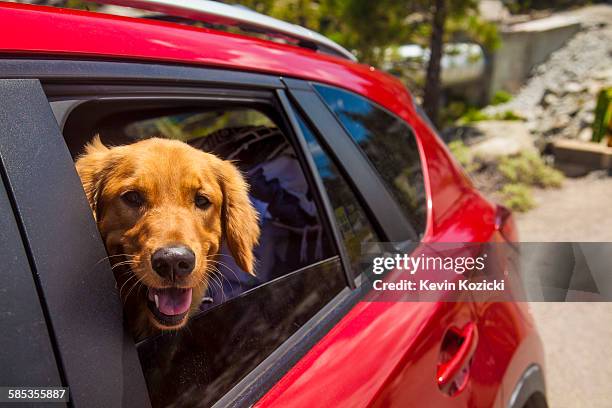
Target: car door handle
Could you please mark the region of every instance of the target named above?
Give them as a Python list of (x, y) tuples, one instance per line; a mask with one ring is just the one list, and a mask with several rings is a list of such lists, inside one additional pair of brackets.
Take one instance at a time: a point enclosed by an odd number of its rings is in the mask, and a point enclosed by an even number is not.
[(466, 369), (476, 349), (478, 341), (478, 336), (477, 325), (473, 322), (469, 322), (462, 330), (456, 334), (461, 343), (454, 353), (449, 359), (438, 366), (437, 375), (437, 381), (439, 388), (443, 391), (448, 391), (455, 378)]

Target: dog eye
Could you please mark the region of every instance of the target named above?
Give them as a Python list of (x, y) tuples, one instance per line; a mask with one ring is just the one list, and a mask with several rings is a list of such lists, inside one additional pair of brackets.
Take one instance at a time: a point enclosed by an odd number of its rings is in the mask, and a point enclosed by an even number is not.
[(144, 199), (140, 193), (136, 191), (129, 191), (121, 195), (121, 197), (125, 203), (132, 207), (137, 208), (141, 207), (144, 203)]
[(198, 208), (203, 209), (207, 208), (210, 204), (210, 202), (207, 197), (206, 197), (203, 195), (198, 193), (195, 197), (195, 204)]

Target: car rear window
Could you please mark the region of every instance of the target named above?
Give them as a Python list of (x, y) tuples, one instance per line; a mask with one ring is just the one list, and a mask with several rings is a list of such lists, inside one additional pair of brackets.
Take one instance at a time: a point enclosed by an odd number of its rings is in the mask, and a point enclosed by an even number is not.
[(426, 200), (421, 163), (417, 145), (413, 132), (406, 122), (365, 98), (350, 92), (336, 88), (317, 84), (315, 88), (326, 104), (335, 115), (348, 133), (372, 164), (418, 233), (423, 234), (426, 224)]

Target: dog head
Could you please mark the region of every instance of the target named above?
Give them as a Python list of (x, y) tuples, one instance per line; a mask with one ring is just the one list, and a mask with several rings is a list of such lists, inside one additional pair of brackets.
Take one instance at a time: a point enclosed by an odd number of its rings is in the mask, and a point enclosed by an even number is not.
[(257, 213), (250, 203), (247, 183), (234, 165), (179, 141), (154, 138), (123, 146), (105, 147), (97, 137), (85, 147), (85, 153), (77, 160), (76, 166), (115, 272), (128, 321), (135, 333), (141, 336), (160, 330), (174, 330), (182, 327), (188, 319), (189, 312), (197, 309), (213, 273), (219, 268), (216, 257), (224, 239), (239, 267), (252, 275), (254, 271), (253, 249), (259, 238)]

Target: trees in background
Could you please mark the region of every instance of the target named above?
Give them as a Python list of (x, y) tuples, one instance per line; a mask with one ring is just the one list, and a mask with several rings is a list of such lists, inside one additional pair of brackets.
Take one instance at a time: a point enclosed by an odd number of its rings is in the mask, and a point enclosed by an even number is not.
[(423, 104), (423, 108), (430, 119), (434, 124), (438, 124), (438, 116), (440, 101), (440, 96), (441, 86), (440, 82), (441, 70), (441, 62), (443, 50), (444, 36), (447, 14), (447, 0), (435, 0), (433, 8), (431, 22), (430, 49), (430, 56), (427, 68)]
[(389, 55), (389, 51), (392, 47), (410, 43), (415, 43), (429, 48), (430, 52), (424, 89), (416, 91), (423, 94), (424, 108), (434, 123), (437, 123), (441, 89), (440, 84), (441, 61), (444, 43), (455, 38), (478, 42), (486, 48), (494, 48), (498, 41), (496, 26), (481, 20), (478, 14), (478, 0), (377, 0), (319, 0), (315, 1), (299, 0), (226, 0), (227, 3), (240, 4), (262, 13), (307, 27), (328, 37), (352, 51), (362, 63), (380, 67)]
[[(440, 65), (444, 42), (454, 39), (471, 40), (490, 48), (496, 44), (497, 34), (495, 26), (481, 20), (477, 13), (478, 0), (300, 0), (222, 0), (226, 3), (245, 6), (255, 11), (309, 28), (326, 36), (352, 51), (358, 58), (360, 62), (381, 68), (393, 48), (402, 45), (411, 43), (430, 48), (431, 54), (428, 63), (425, 85), (420, 89), (415, 89), (415, 83), (411, 82), (411, 89), (424, 96), (424, 108), (436, 124), (440, 102)], [(85, 9), (97, 9), (97, 4), (79, 0), (30, 0), (35, 3)], [(527, 0), (515, 0), (522, 3)]]

